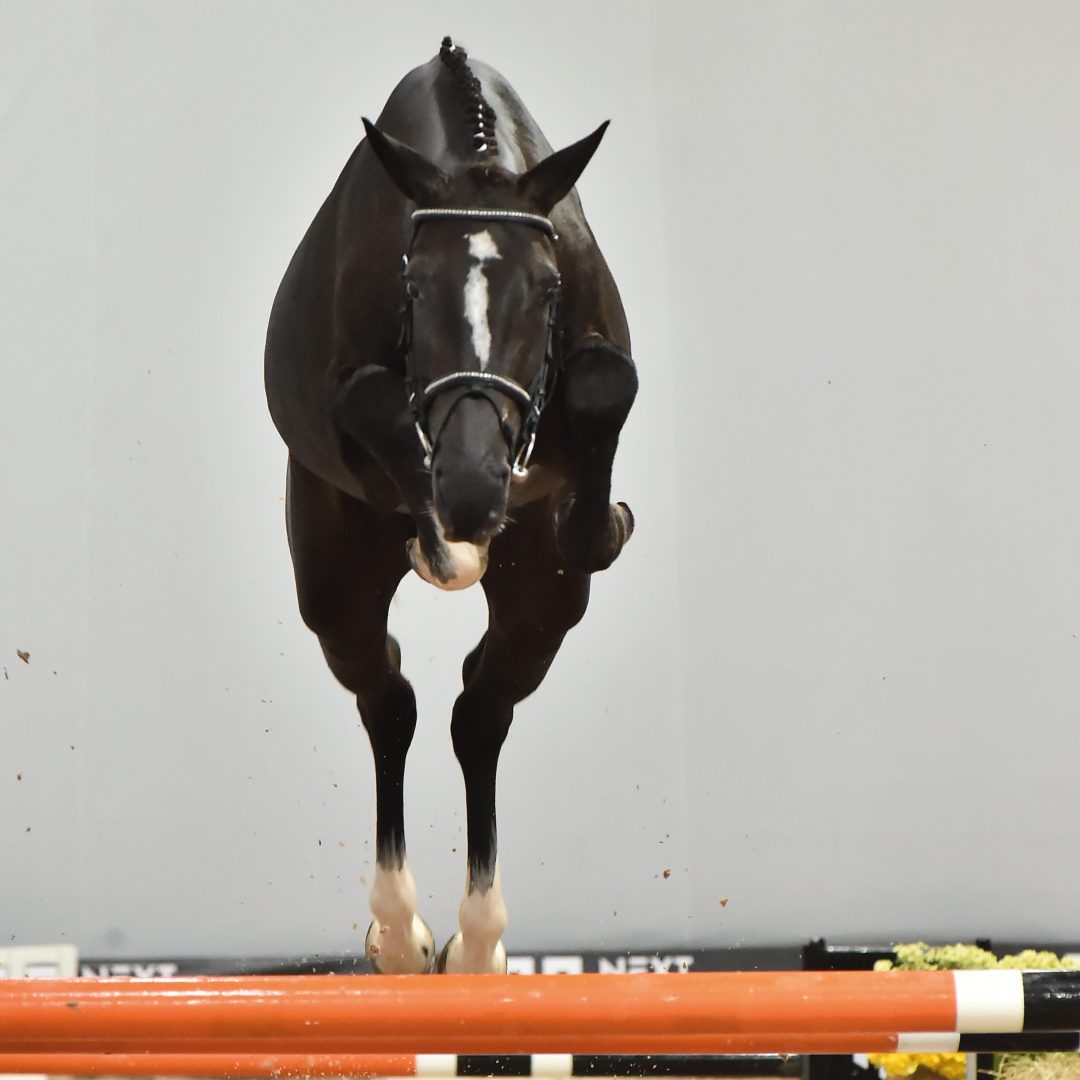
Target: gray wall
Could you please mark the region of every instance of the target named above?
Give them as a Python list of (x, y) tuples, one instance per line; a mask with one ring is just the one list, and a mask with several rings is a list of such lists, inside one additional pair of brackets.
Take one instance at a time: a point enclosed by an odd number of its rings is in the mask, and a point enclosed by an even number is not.
[[(501, 828), (512, 947), (754, 943), (989, 935), (1036, 941), (1076, 937), (1080, 511), (1077, 505), (1080, 252), (1080, 8), (1068, 3), (562, 3), (529, 18), (504, 4), (2, 2), (0, 42), (0, 451), (4, 480), (0, 515), (0, 941), (69, 941), (94, 954), (360, 950), (372, 862), (373, 780), (364, 732), (296, 613), (282, 520), (284, 451), (265, 413), (259, 365), (268, 305), (294, 246), (371, 116), (404, 71), (430, 57), (446, 31), (508, 75), (557, 146), (615, 121), (579, 190), (627, 301), (643, 388), (617, 463), (616, 496), (632, 503), (640, 528), (618, 565), (595, 581), (593, 604), (538, 696), (521, 707), (502, 765)], [(422, 711), (406, 792), (412, 859), (437, 938), (451, 931), (464, 875), (462, 791), (447, 732), (460, 659), (482, 631), (482, 594), (442, 595), (410, 579), (392, 610)]]

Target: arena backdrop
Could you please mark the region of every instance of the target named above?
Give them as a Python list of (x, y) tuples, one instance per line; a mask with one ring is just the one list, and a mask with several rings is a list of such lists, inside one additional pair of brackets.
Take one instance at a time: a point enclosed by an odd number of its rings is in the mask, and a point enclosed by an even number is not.
[[(578, 190), (627, 303), (642, 388), (617, 460), (614, 493), (634, 507), (638, 532), (614, 568), (595, 579), (592, 605), (537, 696), (519, 708), (499, 778), (509, 951), (686, 947), (988, 936), (1035, 942), (1076, 938), (1080, 734), (1080, 316), (1079, 8), (1069, 3), (576, 3), (158, 2), (0, 2), (0, 517), (0, 943), (74, 942), (89, 956), (349, 953), (361, 950), (372, 864), (373, 771), (364, 731), (297, 614), (283, 525), (284, 450), (264, 409), (260, 359), (271, 297), (300, 236), (391, 87), (449, 34), (507, 75), (557, 146), (613, 121)], [(441, 942), (452, 929), (464, 871), (462, 788), (447, 729), (461, 658), (482, 632), (482, 593), (443, 595), (410, 577), (391, 611), (422, 714), (407, 776), (407, 827), (424, 910)]]

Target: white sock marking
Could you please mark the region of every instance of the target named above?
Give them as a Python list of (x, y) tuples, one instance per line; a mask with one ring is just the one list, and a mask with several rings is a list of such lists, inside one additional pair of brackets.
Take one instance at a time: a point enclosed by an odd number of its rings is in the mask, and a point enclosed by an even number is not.
[(469, 244), (469, 255), (477, 262), (469, 269), (464, 290), (464, 313), (471, 329), (472, 343), (482, 371), (486, 369), (490, 359), (491, 335), (488, 319), (489, 301), (488, 281), (483, 268), (484, 262), (501, 258), (496, 245), (488, 231), (465, 235)]
[(492, 884), (486, 893), (470, 889), (468, 883), (466, 895), (459, 908), (460, 933), (454, 936), (448, 944), (446, 959), (446, 970), (451, 973), (503, 973), (507, 966), (506, 952), (501, 940), (507, 924), (507, 912), (501, 888), (501, 876), (497, 861)]
[(494, 956), (507, 925), (507, 911), (502, 892), (499, 866), (497, 861), (492, 884), (487, 893), (469, 889), (459, 908), (459, 924), (461, 931), (461, 957), (468, 971), (491, 971)]
[(419, 973), (426, 970), (433, 946), (425, 926), (416, 912), (417, 891), (415, 881), (408, 866), (405, 862), (399, 871), (377, 864), (369, 899), (374, 920), (366, 945), (368, 954), (385, 974)]

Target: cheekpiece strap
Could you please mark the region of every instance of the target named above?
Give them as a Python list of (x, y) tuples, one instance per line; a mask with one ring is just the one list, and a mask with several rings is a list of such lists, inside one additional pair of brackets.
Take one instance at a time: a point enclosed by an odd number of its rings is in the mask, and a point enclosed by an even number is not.
[(420, 208), (412, 212), (411, 217), (414, 227), (418, 227), (426, 221), (440, 219), (466, 219), (495, 221), (528, 225), (543, 231), (554, 241), (559, 237), (552, 221), (545, 216), (520, 211), (480, 208)]

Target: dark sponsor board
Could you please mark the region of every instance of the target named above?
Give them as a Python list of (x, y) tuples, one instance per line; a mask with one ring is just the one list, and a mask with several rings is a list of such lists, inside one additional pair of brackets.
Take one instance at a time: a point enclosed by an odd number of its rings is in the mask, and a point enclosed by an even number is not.
[[(791, 970), (800, 966), (799, 948), (795, 947), (748, 949), (694, 949), (667, 947), (658, 950), (512, 952), (508, 958), (508, 970), (514, 974), (568, 974), (683, 973), (691, 971), (756, 970)], [(87, 957), (80, 961), (80, 975), (95, 977), (167, 977), (184, 975), (370, 973), (372, 968), (363, 956), (311, 954), (299, 957), (167, 957), (128, 959)]]

